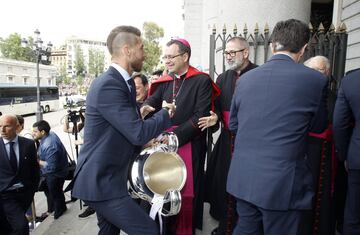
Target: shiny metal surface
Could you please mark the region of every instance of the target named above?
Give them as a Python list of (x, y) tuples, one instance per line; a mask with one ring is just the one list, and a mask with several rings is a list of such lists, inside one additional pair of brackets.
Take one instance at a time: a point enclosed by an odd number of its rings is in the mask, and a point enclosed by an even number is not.
[(154, 196), (156, 194), (163, 197), (163, 207), (160, 213), (164, 216), (170, 216), (179, 213), (181, 206), (181, 190), (184, 186), (186, 181), (187, 173), (185, 164), (181, 157), (175, 152), (178, 148), (178, 140), (176, 135), (172, 133), (164, 133), (157, 138), (160, 139), (165, 135), (167, 135), (169, 141), (167, 145), (163, 143), (143, 150), (134, 160), (130, 165), (129, 176), (129, 192), (132, 197), (136, 198), (140, 198), (151, 203)]
[(165, 195), (166, 191), (170, 189), (175, 190), (181, 190), (185, 184), (186, 178), (186, 170), (185, 165), (180, 156), (173, 152), (155, 152), (149, 156), (144, 165), (143, 172), (144, 180), (147, 187), (154, 193), (161, 195)]

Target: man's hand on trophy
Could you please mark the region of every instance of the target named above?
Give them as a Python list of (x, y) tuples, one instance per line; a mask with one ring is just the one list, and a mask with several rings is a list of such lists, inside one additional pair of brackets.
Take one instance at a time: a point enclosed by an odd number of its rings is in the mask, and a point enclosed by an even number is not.
[(198, 121), (199, 129), (200, 127), (201, 131), (203, 131), (207, 128), (213, 126), (217, 123), (218, 119), (218, 118), (217, 114), (212, 111), (210, 111), (210, 116), (199, 118), (199, 123)]
[(148, 105), (145, 105), (141, 107), (140, 110), (141, 116), (143, 120), (149, 113), (150, 113), (156, 110), (155, 109), (155, 108), (152, 107)]
[(155, 138), (152, 139), (146, 144), (141, 148), (143, 149), (152, 147), (156, 145), (155, 140)]
[(176, 105), (172, 103), (168, 103), (165, 101), (163, 101), (162, 104), (162, 108), (167, 110), (169, 114), (169, 115), (171, 119), (174, 115), (176, 110)]
[(158, 145), (161, 144), (165, 144), (166, 146), (169, 142), (169, 135), (165, 133), (161, 133), (159, 136), (154, 139), (154, 143)]

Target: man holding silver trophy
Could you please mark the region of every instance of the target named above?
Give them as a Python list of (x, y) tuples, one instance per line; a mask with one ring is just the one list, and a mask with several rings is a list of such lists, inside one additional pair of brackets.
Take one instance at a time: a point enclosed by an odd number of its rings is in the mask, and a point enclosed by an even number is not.
[(175, 104), (164, 104), (164, 108), (144, 121), (136, 104), (136, 96), (135, 85), (130, 75), (141, 70), (144, 59), (144, 50), (140, 32), (137, 28), (130, 26), (120, 26), (113, 29), (110, 33), (107, 40), (107, 46), (112, 58), (112, 64), (106, 72), (94, 80), (88, 93), (86, 105), (86, 121), (84, 129), (84, 143), (78, 159), (78, 163), (74, 178), (73, 196), (82, 200), (97, 211), (99, 234), (119, 234), (121, 230), (131, 235), (142, 234), (156, 235), (160, 232), (156, 224), (129, 196), (127, 183), (129, 166), (131, 161), (140, 151), (142, 146), (171, 126), (171, 118), (175, 112)]

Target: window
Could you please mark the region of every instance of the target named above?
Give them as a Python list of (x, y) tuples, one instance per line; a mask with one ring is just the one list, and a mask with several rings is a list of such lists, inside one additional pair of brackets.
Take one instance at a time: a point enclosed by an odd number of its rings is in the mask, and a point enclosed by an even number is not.
[(23, 77), (23, 83), (24, 85), (28, 85), (29, 83), (29, 77), (25, 77), (27, 76)]
[(14, 83), (14, 77), (13, 76), (9, 76), (7, 77), (8, 83)]

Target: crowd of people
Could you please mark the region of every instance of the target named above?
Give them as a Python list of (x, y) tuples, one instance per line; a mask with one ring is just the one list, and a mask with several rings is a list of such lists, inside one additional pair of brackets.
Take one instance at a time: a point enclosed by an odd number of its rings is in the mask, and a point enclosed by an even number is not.
[[(359, 129), (358, 124), (360, 117), (360, 70), (351, 72), (342, 79), (336, 102), (330, 102), (328, 96), (332, 82), (330, 61), (325, 56), (315, 56), (301, 64), (310, 36), (309, 26), (299, 20), (291, 19), (276, 23), (271, 38), (272, 57), (264, 64), (259, 66), (251, 62), (249, 43), (240, 36), (231, 37), (226, 43), (223, 54), (228, 69), (216, 78), (216, 84), (208, 75), (190, 65), (191, 47), (187, 39), (173, 38), (166, 45), (163, 59), (167, 72), (155, 71), (151, 80), (141, 73), (142, 65), (145, 59), (144, 48), (139, 29), (131, 26), (118, 26), (111, 31), (107, 39), (107, 46), (113, 61), (108, 70), (93, 81), (87, 95), (85, 116), (81, 111), (81, 123), (71, 126), (65, 121), (64, 131), (82, 133), (77, 143), (81, 148), (73, 181), (72, 197), (82, 200), (88, 207), (80, 217), (86, 217), (96, 212), (100, 234), (118, 234), (123, 231), (130, 235), (145, 234), (190, 235), (203, 226), (203, 206), (205, 202), (210, 203), (210, 215), (220, 223), (210, 235), (285, 234), (334, 234), (335, 230), (346, 235), (360, 234), (359, 180), (360, 154)], [(48, 201), (48, 214), (53, 214), (56, 220), (67, 210), (62, 189), (68, 170), (67, 153), (60, 140), (44, 120), (34, 123), (31, 137), (27, 139), (19, 135), (22, 118), (4, 113), (0, 118), (1, 139), (0, 144), (0, 227), (9, 234), (28, 234), (28, 223), (25, 215), (31, 214), (31, 201), (40, 181), (45, 184), (44, 190)], [(128, 168), (134, 158), (160, 134), (165, 131), (175, 133), (179, 146), (178, 153), (185, 163), (187, 178), (181, 193), (181, 210), (177, 215), (154, 220), (149, 215), (148, 208), (143, 207), (128, 194)], [(348, 183), (345, 210), (335, 195), (342, 193), (335, 183), (335, 170), (343, 165), (347, 171)], [(210, 135), (218, 130), (220, 134), (213, 147)]]

